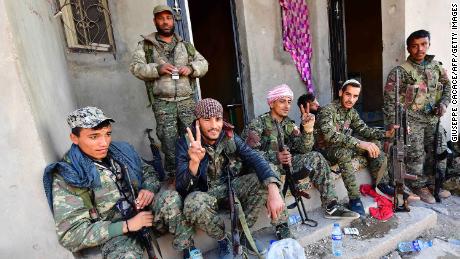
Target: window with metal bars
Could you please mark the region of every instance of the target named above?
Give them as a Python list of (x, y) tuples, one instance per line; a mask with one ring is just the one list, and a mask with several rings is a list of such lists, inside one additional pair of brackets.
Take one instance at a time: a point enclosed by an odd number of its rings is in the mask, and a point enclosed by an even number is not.
[(61, 15), (64, 27), (68, 48), (92, 51), (98, 51), (113, 52), (115, 48), (112, 30), (110, 14), (107, 0), (57, 0), (60, 7), (57, 14)]

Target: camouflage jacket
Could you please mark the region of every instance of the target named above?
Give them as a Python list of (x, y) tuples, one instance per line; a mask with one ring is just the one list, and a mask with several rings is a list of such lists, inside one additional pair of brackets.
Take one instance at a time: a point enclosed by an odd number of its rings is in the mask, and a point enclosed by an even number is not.
[[(144, 40), (140, 41), (132, 56), (132, 61), (130, 64), (130, 72), (139, 79), (145, 81), (150, 102), (152, 102), (153, 98), (157, 98), (168, 101), (180, 101), (192, 97), (194, 93), (192, 78), (203, 77), (208, 70), (208, 63), (202, 55), (189, 43), (182, 40), (180, 36), (176, 35), (174, 41), (177, 44), (170, 50), (166, 50), (165, 45), (157, 40), (156, 33), (153, 33), (146, 36), (143, 36)], [(190, 76), (182, 76), (177, 80), (172, 79), (171, 74), (160, 75), (158, 71), (161, 65), (168, 63), (178, 67), (189, 66), (194, 70)]]
[[(277, 154), (279, 150), (278, 139), (278, 131), (274, 120), (268, 111), (268, 113), (263, 114), (251, 121), (243, 130), (242, 137), (250, 147), (259, 151), (262, 156), (268, 161), (276, 165), (280, 164), (277, 158)], [(286, 117), (280, 124), (282, 131), (282, 135), (285, 145), (287, 145), (291, 153), (295, 155), (297, 153), (303, 154), (311, 151), (314, 141), (313, 133), (301, 133), (300, 129), (296, 126), (295, 122), (288, 117)]]
[[(101, 187), (95, 188), (91, 190), (87, 188), (77, 188), (65, 182), (58, 172), (54, 174), (52, 187), (54, 218), (58, 239), (61, 245), (73, 252), (86, 248), (102, 245), (110, 239), (117, 236), (122, 235), (122, 218), (115, 205), (122, 196), (116, 184), (115, 174), (110, 170), (95, 163), (98, 172), (100, 176)], [(135, 190), (145, 189), (157, 193), (160, 187), (160, 183), (152, 167), (144, 163), (143, 165), (142, 186), (132, 184)], [(83, 192), (89, 192), (91, 199), (91, 204), (82, 196)], [(68, 163), (71, 161), (65, 154), (63, 161)], [(95, 208), (98, 214), (95, 214), (89, 207)]]
[(354, 148), (358, 146), (359, 142), (357, 138), (352, 135), (357, 135), (365, 139), (372, 140), (379, 140), (385, 138), (385, 132), (382, 130), (375, 129), (368, 127), (360, 117), (358, 113), (354, 108), (348, 109), (343, 108), (339, 100), (335, 100), (321, 109), (317, 118), (317, 130), (315, 130), (316, 138), (320, 140), (325, 145), (320, 148), (340, 147), (338, 148)]
[(405, 63), (392, 69), (388, 76), (384, 91), (384, 113), (385, 125), (394, 124), (395, 100), (396, 71), (399, 71), (400, 82), (399, 89), (400, 102), (406, 107), (408, 116), (416, 119), (429, 118), (434, 118), (434, 108), (440, 104), (444, 104), (447, 107), (450, 102), (451, 86), (446, 70), (442, 67), (442, 63), (434, 60), (432, 55), (427, 55), (421, 65), (417, 63), (408, 57)]
[(243, 170), (243, 166), (249, 167), (255, 171), (260, 182), (266, 185), (270, 183), (275, 183), (280, 187), (280, 183), (279, 175), (274, 172), (267, 161), (254, 150), (244, 143), (240, 137), (233, 133), (233, 129), (225, 125), (215, 145), (204, 145), (206, 153), (202, 161), (200, 162), (197, 175), (193, 176), (188, 167), (189, 162), (188, 149), (188, 145), (189, 141), (186, 135), (178, 141), (176, 149), (176, 162), (177, 166), (176, 175), (176, 189), (183, 197), (194, 191), (200, 191), (205, 192), (214, 187), (225, 183), (227, 178), (227, 172), (223, 169), (227, 168), (230, 169), (234, 177), (248, 172)]

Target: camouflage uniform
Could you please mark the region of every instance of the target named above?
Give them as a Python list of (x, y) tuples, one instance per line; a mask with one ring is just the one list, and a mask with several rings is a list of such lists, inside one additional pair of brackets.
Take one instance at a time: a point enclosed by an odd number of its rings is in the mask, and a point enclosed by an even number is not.
[(453, 159), (449, 165), (447, 169), (446, 180), (443, 185), (444, 189), (448, 190), (457, 195), (460, 195), (460, 142), (454, 142), (453, 145)]
[[(101, 186), (92, 190), (93, 196), (92, 204), (96, 208), (97, 214), (91, 213), (81, 193), (87, 189), (74, 187), (68, 184), (57, 172), (54, 176), (52, 188), (54, 215), (59, 242), (67, 249), (74, 252), (83, 249), (97, 246), (101, 246), (103, 258), (142, 258), (143, 250), (138, 240), (131, 234), (122, 234), (123, 216), (116, 206), (124, 196), (118, 188), (125, 189), (124, 184), (120, 184), (123, 180), (117, 182), (117, 175), (122, 171), (119, 164), (108, 158), (114, 166), (110, 168), (95, 162), (96, 168), (100, 176)], [(181, 250), (192, 245), (192, 228), (186, 224), (184, 216), (181, 212), (182, 206), (182, 200), (176, 191), (166, 191), (159, 193), (160, 184), (151, 166), (143, 164), (143, 182), (141, 187), (134, 182), (133, 186), (135, 190), (144, 189), (155, 192), (155, 202), (153, 206), (154, 220), (154, 229), (163, 233), (168, 231), (165, 227), (169, 227), (170, 232), (175, 235), (173, 246)], [(66, 154), (63, 161), (68, 162), (70, 161)], [(125, 192), (125, 196), (130, 194)]]
[[(313, 133), (301, 133), (295, 122), (287, 117), (279, 124), (283, 131), (281, 134), (292, 155), (292, 164), (293, 172), (298, 172), (306, 165), (314, 169), (309, 177), (314, 186), (319, 190), (323, 207), (333, 200), (337, 200), (337, 196), (334, 189), (334, 184), (331, 175), (331, 171), (327, 161), (321, 154), (312, 150), (314, 140)], [(265, 113), (254, 119), (243, 131), (242, 136), (250, 147), (260, 151), (260, 154), (268, 161), (276, 165), (283, 175), (284, 171), (277, 158), (277, 154), (279, 149), (278, 142), (278, 133), (274, 119), (270, 115), (270, 113)], [(310, 187), (307, 181), (298, 185), (300, 189), (305, 191)]]
[(396, 75), (396, 71), (399, 70), (400, 80), (399, 93), (401, 102), (407, 110), (408, 124), (411, 130), (409, 137), (409, 147), (407, 151), (406, 163), (408, 173), (417, 175), (418, 179), (414, 181), (408, 179), (406, 182), (410, 187), (419, 188), (432, 184), (433, 168), (432, 169), (433, 160), (434, 138), (438, 118), (435, 114), (435, 107), (444, 104), (446, 108), (450, 101), (451, 86), (446, 71), (442, 66), (441, 62), (433, 60), (434, 56), (427, 55), (421, 65), (416, 63), (409, 56), (406, 62), (401, 65), (396, 67), (389, 73), (384, 90), (384, 113), (385, 125), (394, 124), (394, 112)]
[(350, 109), (346, 109), (342, 107), (339, 99), (322, 108), (317, 119), (318, 130), (315, 133), (319, 143), (322, 143), (321, 151), (331, 163), (337, 163), (341, 172), (342, 177), (350, 199), (360, 198), (359, 187), (356, 182), (355, 175), (351, 160), (355, 155), (363, 155), (367, 158), (370, 173), (376, 183), (388, 183), (388, 175), (386, 165), (386, 157), (382, 150), (377, 158), (372, 158), (368, 157), (367, 152), (358, 148), (359, 141), (357, 137), (352, 136), (352, 133), (366, 140), (382, 140), (385, 136), (385, 131), (370, 128), (361, 120), (358, 113), (354, 108)]
[[(205, 145), (206, 153), (205, 157), (200, 163), (198, 176), (192, 176), (188, 168), (188, 138), (184, 137), (178, 144), (178, 154), (176, 188), (181, 195), (185, 197), (184, 206), (184, 213), (187, 220), (196, 227), (203, 229), (210, 236), (219, 240), (225, 236), (225, 227), (223, 219), (218, 216), (217, 212), (219, 208), (225, 207), (228, 196), (227, 175), (225, 168), (231, 171), (233, 178), (232, 182), (237, 197), (240, 201), (246, 218), (247, 226), (252, 227), (256, 221), (261, 210), (267, 202), (267, 184), (274, 183), (280, 185), (279, 176), (275, 174), (266, 161), (246, 144), (227, 127), (221, 134), (215, 146)], [(256, 173), (248, 173), (247, 169), (243, 167), (243, 163), (254, 167)]]
[[(190, 125), (194, 118), (193, 111), (195, 103), (195, 90), (193, 81), (197, 78), (204, 76), (208, 69), (208, 63), (204, 58), (190, 43), (183, 41), (180, 36), (175, 35), (171, 43), (167, 43), (161, 40), (156, 32), (146, 36), (143, 36), (144, 40), (140, 41), (134, 52), (130, 66), (131, 73), (138, 78), (145, 81), (148, 97), (154, 113), (156, 121), (156, 132), (158, 137), (162, 144), (162, 150), (165, 155), (165, 169), (170, 173), (175, 172), (175, 145), (177, 137), (184, 132), (186, 127)], [(160, 75), (159, 72), (160, 67), (167, 63), (171, 64), (177, 67), (187, 66), (192, 69), (192, 73), (188, 76), (180, 76), (178, 80), (173, 80), (170, 74)]]

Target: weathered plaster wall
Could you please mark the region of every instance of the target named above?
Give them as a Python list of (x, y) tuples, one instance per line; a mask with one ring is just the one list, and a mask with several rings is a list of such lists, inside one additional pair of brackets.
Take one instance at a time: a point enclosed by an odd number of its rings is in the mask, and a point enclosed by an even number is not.
[(0, 158), (0, 184), (2, 209), (0, 213), (0, 227), (2, 231), (0, 238), (0, 258), (70, 258), (71, 254), (58, 245), (54, 229), (54, 223), (44, 195), (42, 180), (43, 170), (47, 163), (57, 159), (68, 146), (68, 128), (64, 119), (67, 113), (74, 109), (75, 103), (68, 79), (60, 23), (53, 16), (53, 4), (49, 1), (23, 0), (25, 1), (0, 1), (0, 34), (3, 38), (0, 42), (0, 92), (0, 122), (0, 148), (2, 152)]
[[(435, 59), (443, 63), (443, 67), (447, 70), (450, 78), (451, 65), (450, 42), (450, 19), (451, 13), (450, 3), (454, 1), (439, 1), (435, 2), (427, 0), (406, 0), (405, 3), (406, 14), (405, 35), (406, 38), (414, 31), (422, 29), (428, 30), (431, 35), (431, 45), (428, 54), (435, 55)], [(441, 118), (441, 123), (448, 132), (450, 137), (450, 123), (451, 117), (449, 111), (447, 114)], [(408, 55), (407, 50), (405, 55)]]
[(123, 140), (130, 142), (145, 158), (150, 158), (146, 136), (143, 131), (147, 128), (155, 128), (155, 122), (152, 110), (147, 108), (148, 102), (144, 82), (134, 77), (129, 71), (129, 64), (131, 60), (131, 55), (142, 35), (149, 34), (155, 30), (152, 11), (154, 6), (158, 4), (165, 4), (166, 1), (132, 0), (128, 1), (109, 1), (109, 9), (111, 13), (116, 49), (115, 56), (111, 53), (68, 53), (67, 57), (71, 80), (77, 99), (78, 106), (91, 105), (101, 107), (106, 113), (114, 118), (116, 122), (114, 126), (114, 139)]
[(329, 39), (329, 27), (327, 9), (327, 1), (323, 1), (307, 0), (307, 5), (309, 9), (309, 13), (310, 31), (312, 35), (312, 40), (313, 52), (311, 65), (312, 65), (313, 82), (315, 87), (315, 93), (321, 105), (331, 102), (332, 98), (330, 58)]
[[(254, 111), (254, 116), (257, 116), (269, 110), (266, 101), (266, 95), (271, 88), (277, 85), (284, 83), (288, 84), (292, 89), (296, 97), (306, 92), (306, 88), (297, 71), (288, 52), (283, 50), (281, 35), (282, 34), (281, 21), (281, 11), (277, 0), (256, 0), (242, 2), (244, 10), (244, 21), (246, 35), (244, 35), (247, 45), (251, 86), (252, 86), (250, 94), (252, 95)], [(298, 119), (300, 114), (297, 108), (293, 106), (290, 116), (294, 119)]]

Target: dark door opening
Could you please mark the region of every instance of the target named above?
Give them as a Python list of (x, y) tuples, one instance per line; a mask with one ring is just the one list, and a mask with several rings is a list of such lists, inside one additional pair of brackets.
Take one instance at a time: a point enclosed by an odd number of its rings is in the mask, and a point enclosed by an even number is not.
[(224, 117), (229, 121), (235, 125), (237, 132), (240, 132), (244, 126), (244, 106), (241, 89), (240, 81), (238, 53), (237, 46), (235, 46), (234, 23), (232, 17), (232, 8), (230, 0), (222, 1), (204, 0), (200, 1), (189, 1), (189, 11), (194, 43), (196, 47), (209, 62), (209, 68), (208, 73), (200, 80), (201, 98), (211, 97), (221, 102), (224, 108)]
[(382, 30), (381, 7), (381, 1), (351, 0), (345, 0), (345, 16), (347, 64), (348, 78), (358, 78), (363, 85), (360, 98), (357, 108), (360, 113), (362, 118), (367, 122), (376, 125), (383, 124), (383, 113), (382, 115), (383, 99), (382, 58)]

